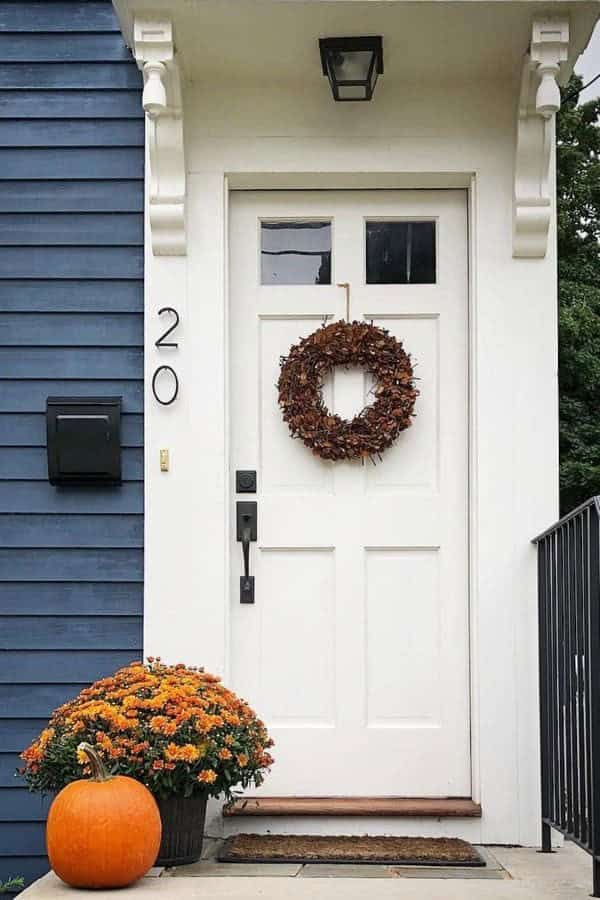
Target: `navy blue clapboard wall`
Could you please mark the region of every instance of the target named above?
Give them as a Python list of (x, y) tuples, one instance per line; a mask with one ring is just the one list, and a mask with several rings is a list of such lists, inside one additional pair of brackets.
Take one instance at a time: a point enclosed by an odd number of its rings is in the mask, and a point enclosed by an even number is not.
[[(143, 551), (143, 124), (140, 75), (121, 36), (110, 2), (0, 1), (0, 879), (22, 873), (28, 882), (48, 869), (44, 853), (45, 805), (13, 776), (21, 751), (44, 725), (52, 709), (93, 680), (141, 655)], [(44, 405), (48, 395), (121, 395), (123, 399), (123, 459), (125, 484), (119, 488), (53, 488), (47, 482)]]

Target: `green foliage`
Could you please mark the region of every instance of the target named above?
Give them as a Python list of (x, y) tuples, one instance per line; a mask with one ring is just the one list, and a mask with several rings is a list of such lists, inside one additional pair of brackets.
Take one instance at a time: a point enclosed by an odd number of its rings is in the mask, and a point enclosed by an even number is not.
[(563, 92), (563, 106), (557, 120), (557, 172), (560, 342), (559, 359), (560, 406), (561, 506), (563, 514), (591, 496), (600, 493), (600, 130), (598, 123), (600, 112), (600, 98), (577, 106), (581, 78), (574, 76)]
[(24, 887), (24, 878), (19, 876), (20, 877), (9, 877), (7, 881), (1, 882), (0, 880), (0, 894), (13, 893), (22, 890)]

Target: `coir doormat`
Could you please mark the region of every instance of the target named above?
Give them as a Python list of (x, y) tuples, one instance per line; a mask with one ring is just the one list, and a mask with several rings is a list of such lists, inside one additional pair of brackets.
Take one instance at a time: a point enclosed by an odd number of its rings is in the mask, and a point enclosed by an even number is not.
[(337, 863), (427, 866), (459, 866), (478, 867), (487, 865), (484, 860), (473, 846), (467, 842), (456, 838), (296, 835), (280, 835), (240, 834), (228, 838), (221, 847), (217, 857), (220, 862), (259, 863)]

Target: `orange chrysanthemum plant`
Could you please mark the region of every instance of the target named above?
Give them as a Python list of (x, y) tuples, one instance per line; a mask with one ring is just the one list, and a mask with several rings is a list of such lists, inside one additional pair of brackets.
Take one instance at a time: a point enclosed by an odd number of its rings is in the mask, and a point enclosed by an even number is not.
[(147, 665), (137, 662), (121, 669), (112, 677), (99, 680), (53, 713), (48, 726), (22, 755), (26, 765), (21, 771), (33, 791), (52, 792), (81, 777), (87, 767), (78, 760), (77, 747), (83, 740), (95, 747), (111, 773), (131, 776), (144, 784), (160, 799), (175, 795), (189, 797), (202, 791), (231, 798), (235, 787), (246, 788), (251, 784), (260, 785), (273, 760), (268, 752), (272, 744), (265, 727), (248, 704), (223, 686), (218, 678), (199, 669), (182, 665), (168, 666), (150, 656)]

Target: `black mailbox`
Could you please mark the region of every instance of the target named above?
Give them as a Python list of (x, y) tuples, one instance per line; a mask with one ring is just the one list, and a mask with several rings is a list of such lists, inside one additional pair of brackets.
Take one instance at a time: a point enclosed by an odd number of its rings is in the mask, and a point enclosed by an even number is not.
[(121, 397), (81, 398), (47, 397), (47, 451), (49, 480), (52, 485), (97, 484), (113, 485), (121, 483), (121, 440), (120, 431)]

